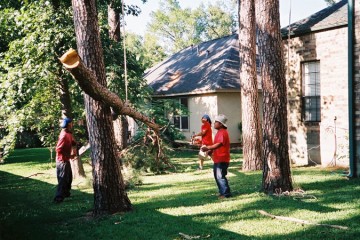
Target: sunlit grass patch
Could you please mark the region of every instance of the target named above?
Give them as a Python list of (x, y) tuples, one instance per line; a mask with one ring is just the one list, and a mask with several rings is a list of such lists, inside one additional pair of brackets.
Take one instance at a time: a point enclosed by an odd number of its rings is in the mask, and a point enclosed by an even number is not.
[[(301, 194), (269, 196), (261, 192), (262, 171), (241, 172), (241, 152), (233, 153), (228, 176), (233, 197), (223, 200), (217, 198), (217, 187), (213, 177), (211, 160), (207, 161), (204, 170), (197, 171), (197, 151), (175, 151), (171, 160), (177, 166), (177, 170), (161, 175), (147, 173), (142, 176), (144, 182), (127, 191), (133, 206), (133, 211), (106, 216), (95, 220), (89, 216), (93, 207), (93, 192), (91, 180), (91, 169), (88, 164), (84, 164), (88, 178), (79, 180), (75, 179), (72, 188), (72, 197), (57, 205), (52, 203), (56, 185), (55, 165), (49, 161), (49, 151), (44, 149), (14, 151), (14, 157), (7, 163), (0, 165), (0, 239), (62, 239), (66, 238), (87, 239), (183, 239), (178, 233), (209, 239), (357, 239), (360, 232), (360, 183), (358, 179), (349, 180), (337, 171), (313, 167), (292, 168), (292, 175), (294, 186)], [(274, 215), (301, 219), (314, 223), (347, 226), (348, 230), (334, 229), (327, 227), (311, 225), (304, 225), (292, 222), (269, 218), (260, 214), (259, 209)]]

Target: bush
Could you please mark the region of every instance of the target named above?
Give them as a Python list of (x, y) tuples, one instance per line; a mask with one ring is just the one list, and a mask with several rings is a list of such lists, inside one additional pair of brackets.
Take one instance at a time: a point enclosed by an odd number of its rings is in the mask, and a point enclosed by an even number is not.
[(141, 171), (135, 169), (130, 166), (132, 165), (127, 165), (122, 167), (122, 174), (124, 179), (125, 187), (126, 189), (130, 189), (136, 187), (134, 186), (141, 185), (143, 182), (141, 176)]
[(22, 132), (18, 132), (17, 135), (16, 139), (15, 148), (37, 148), (42, 147), (42, 144), (39, 138), (35, 132), (31, 131), (24, 131)]

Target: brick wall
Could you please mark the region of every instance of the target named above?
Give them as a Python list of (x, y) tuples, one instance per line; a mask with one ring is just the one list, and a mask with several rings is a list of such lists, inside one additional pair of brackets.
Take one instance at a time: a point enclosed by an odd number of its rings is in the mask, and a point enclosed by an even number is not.
[[(287, 71), (288, 94), (289, 145), (291, 161), (297, 165), (320, 164), (323, 166), (336, 165), (348, 166), (348, 106), (347, 59), (347, 27), (346, 27), (310, 34), (290, 39), (290, 51), (288, 56), (288, 40), (284, 40), (284, 52)], [(307, 61), (313, 61), (316, 60), (320, 61), (321, 123), (304, 123), (302, 119), (302, 90), (301, 63)]]

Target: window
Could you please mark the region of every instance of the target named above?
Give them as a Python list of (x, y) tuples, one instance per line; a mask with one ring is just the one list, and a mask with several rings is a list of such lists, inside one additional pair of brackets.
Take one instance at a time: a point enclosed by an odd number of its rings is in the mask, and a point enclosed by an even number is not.
[(313, 62), (307, 62), (302, 64), (302, 73), (303, 105), (303, 120), (306, 122), (320, 122), (321, 118), (320, 109), (321, 109), (320, 102), (320, 61), (315, 61)]
[(180, 104), (183, 109), (178, 109), (180, 110), (175, 111), (175, 115), (173, 117), (174, 126), (179, 129), (182, 130), (189, 130), (189, 116), (187, 115), (188, 107), (188, 98), (180, 98), (179, 101)]

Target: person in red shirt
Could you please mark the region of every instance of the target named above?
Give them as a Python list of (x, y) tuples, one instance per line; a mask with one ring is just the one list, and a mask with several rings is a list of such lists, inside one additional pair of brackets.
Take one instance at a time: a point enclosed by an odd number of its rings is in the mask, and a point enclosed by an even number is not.
[(229, 164), (230, 160), (230, 141), (226, 123), (227, 119), (225, 115), (221, 114), (215, 118), (214, 128), (219, 131), (217, 131), (214, 141), (214, 144), (209, 146), (205, 146), (201, 148), (203, 151), (207, 151), (212, 157), (214, 163), (213, 168), (214, 177), (218, 187), (219, 191), (219, 199), (231, 197), (231, 192), (228, 181), (226, 177)]
[[(202, 120), (201, 132), (192, 136), (192, 138), (197, 137), (195, 136), (200, 136), (202, 137), (201, 142), (201, 146), (208, 146), (213, 144), (212, 135), (211, 122), (212, 124), (210, 117), (206, 114), (202, 116), (201, 122)], [(203, 169), (203, 165), (204, 161), (205, 160), (209, 157), (208, 156), (207, 152), (202, 151), (200, 147), (199, 155), (198, 153), (199, 163), (199, 168), (197, 169), (201, 170)]]
[(70, 193), (72, 181), (72, 174), (70, 162), (70, 159), (74, 158), (74, 155), (72, 155), (72, 147), (77, 144), (74, 139), (71, 131), (73, 126), (72, 119), (70, 118), (65, 118), (61, 124), (62, 130), (60, 133), (58, 141), (56, 148), (56, 169), (58, 184), (56, 194), (54, 200), (55, 203), (59, 203), (63, 202), (64, 198), (70, 196)]

